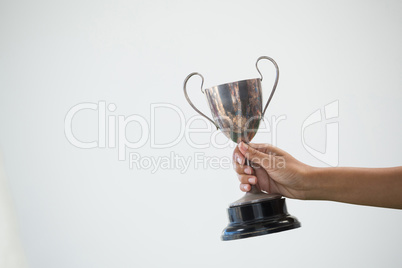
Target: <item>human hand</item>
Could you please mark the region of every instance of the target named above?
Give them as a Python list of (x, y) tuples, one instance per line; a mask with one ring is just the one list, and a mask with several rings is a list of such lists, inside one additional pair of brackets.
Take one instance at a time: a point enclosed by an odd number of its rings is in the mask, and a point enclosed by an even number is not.
[[(309, 189), (309, 183), (307, 173), (311, 167), (297, 160), (286, 152), (276, 147), (266, 144), (246, 144), (242, 142), (234, 149), (233, 158), (235, 163), (234, 167), (240, 181), (240, 189), (245, 192), (250, 191), (251, 185), (255, 185), (260, 189), (269, 193), (281, 194), (286, 197), (301, 199), (306, 199), (306, 193)], [(250, 159), (251, 166), (245, 165), (245, 158)]]
[[(363, 205), (402, 209), (402, 167), (380, 168), (334, 167), (318, 168), (309, 166), (297, 160), (283, 150), (267, 144), (248, 144), (241, 143), (235, 149), (233, 155), (235, 166), (234, 166), (241, 184), (240, 189), (246, 192), (251, 190), (251, 185), (255, 185), (260, 189), (269, 193), (280, 194), (286, 197), (306, 200), (328, 200)], [(247, 157), (251, 162), (251, 167), (244, 164)]]

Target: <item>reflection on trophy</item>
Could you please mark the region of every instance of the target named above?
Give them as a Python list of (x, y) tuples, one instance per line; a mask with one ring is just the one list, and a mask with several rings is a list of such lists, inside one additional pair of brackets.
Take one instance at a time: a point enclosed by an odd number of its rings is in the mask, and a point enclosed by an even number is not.
[[(194, 110), (210, 121), (225, 134), (228, 138), (237, 143), (243, 142), (249, 143), (255, 135), (258, 129), (260, 123), (272, 98), (278, 83), (279, 75), (279, 71), (277, 63), (270, 57), (263, 56), (257, 59), (256, 66), (257, 70), (261, 78), (250, 79), (219, 85), (203, 90), (204, 77), (198, 73), (192, 73), (185, 78), (184, 85), (184, 93), (187, 100)], [(250, 237), (284, 231), (300, 227), (300, 222), (294, 217), (288, 214), (284, 197), (277, 194), (270, 194), (262, 191), (253, 185), (250, 191), (245, 194), (242, 198), (230, 204), (228, 209), (229, 221), (228, 225), (224, 230), (221, 237), (224, 241)], [(201, 91), (205, 94), (214, 120), (212, 120), (196, 108), (188, 97), (186, 86), (189, 79), (196, 74), (202, 78)], [(258, 67), (258, 63), (262, 58), (271, 61), (274, 65), (276, 69), (276, 78), (272, 91), (263, 110), (262, 108), (262, 94), (261, 83), (263, 77)], [(248, 160), (246, 164), (253, 166)]]

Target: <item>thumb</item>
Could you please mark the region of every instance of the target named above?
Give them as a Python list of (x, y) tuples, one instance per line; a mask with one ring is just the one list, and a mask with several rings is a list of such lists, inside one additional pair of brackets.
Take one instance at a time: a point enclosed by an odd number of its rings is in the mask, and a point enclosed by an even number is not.
[(271, 169), (273, 166), (272, 164), (274, 160), (274, 156), (273, 155), (264, 153), (248, 145), (243, 142), (242, 141), (239, 145), (239, 149), (243, 155), (253, 163), (260, 165), (262, 167), (267, 170)]

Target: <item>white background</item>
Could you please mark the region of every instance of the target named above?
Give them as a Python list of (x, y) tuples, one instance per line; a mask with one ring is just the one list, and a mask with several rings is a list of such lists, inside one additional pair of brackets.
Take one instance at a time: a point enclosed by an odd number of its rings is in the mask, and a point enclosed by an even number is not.
[[(64, 135), (64, 119), (69, 109), (78, 103), (103, 101), (116, 104), (117, 110), (107, 115), (140, 115), (149, 120), (151, 103), (171, 103), (181, 108), (188, 119), (196, 114), (185, 100), (181, 84), (188, 73), (198, 71), (204, 75), (206, 87), (237, 80), (258, 77), (254, 64), (259, 55), (271, 56), (278, 62), (281, 72), (279, 85), (266, 117), (286, 115), (287, 119), (279, 123), (277, 145), (309, 165), (326, 166), (306, 151), (301, 144), (301, 125), (309, 115), (332, 101), (339, 100), (339, 162), (341, 166), (383, 167), (401, 165), (402, 131), (401, 125), (402, 77), (402, 4), (398, 1), (99, 1), (4, 1), (0, 2), (0, 144), (9, 186), (16, 210), (24, 250), (31, 267), (272, 267), (401, 267), (402, 215), (398, 210), (367, 207), (320, 201), (287, 200), (289, 212), (303, 222), (300, 229), (238, 241), (220, 242), (220, 233), (227, 223), (226, 209), (228, 204), (241, 196), (235, 174), (231, 169), (193, 168), (182, 174), (176, 169), (160, 170), (153, 174), (148, 170), (130, 169), (127, 161), (118, 161), (116, 148), (79, 149), (71, 145)], [(167, 156), (172, 152), (189, 158), (199, 151), (208, 156), (231, 157), (232, 148), (194, 149), (183, 139), (174, 148), (152, 149), (149, 140), (142, 148), (127, 150), (146, 156)], [(158, 143), (172, 141), (183, 126), (175, 113), (167, 109), (157, 114), (155, 133)], [(88, 110), (76, 115), (73, 126), (75, 135), (85, 141), (97, 140), (97, 112)], [(315, 148), (325, 148), (325, 122), (310, 128), (306, 134), (308, 143)], [(189, 84), (190, 95), (198, 107), (210, 115), (205, 99), (199, 91), (199, 80), (195, 78)], [(270, 64), (261, 62), (265, 99), (271, 87), (274, 71)], [(135, 140), (141, 137), (141, 129), (134, 123), (127, 128), (127, 138)], [(259, 133), (254, 141), (271, 142), (271, 133)], [(210, 134), (192, 134), (194, 141), (208, 141)]]

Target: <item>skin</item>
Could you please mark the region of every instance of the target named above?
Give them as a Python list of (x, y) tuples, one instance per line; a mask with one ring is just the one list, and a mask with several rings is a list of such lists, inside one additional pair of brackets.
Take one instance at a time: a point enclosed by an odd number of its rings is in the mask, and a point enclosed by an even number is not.
[[(286, 152), (276, 147), (266, 144), (250, 144), (240, 143), (235, 149), (233, 155), (234, 163), (234, 167), (240, 181), (240, 189), (245, 192), (250, 191), (251, 185), (255, 185), (260, 189), (269, 193), (275, 193), (280, 194), (286, 197), (305, 200), (325, 200), (356, 204), (391, 208), (402, 209), (402, 167), (382, 168), (358, 168), (352, 167), (318, 168), (307, 165), (297, 160)], [(251, 166), (245, 165), (246, 158), (252, 162)]]

